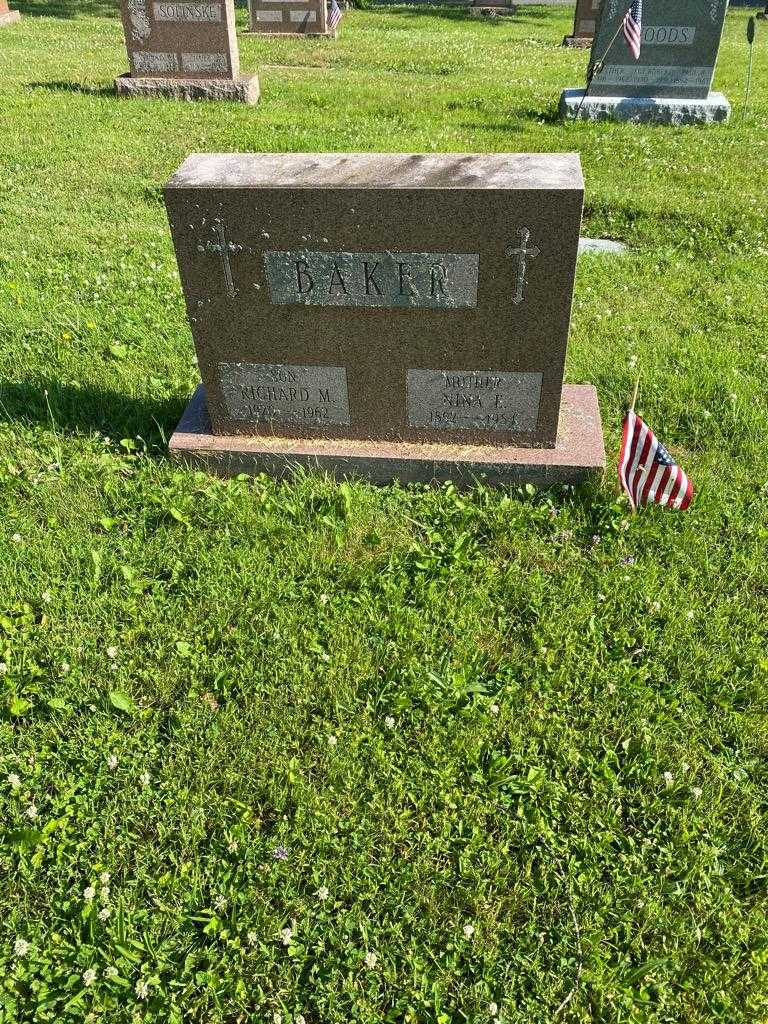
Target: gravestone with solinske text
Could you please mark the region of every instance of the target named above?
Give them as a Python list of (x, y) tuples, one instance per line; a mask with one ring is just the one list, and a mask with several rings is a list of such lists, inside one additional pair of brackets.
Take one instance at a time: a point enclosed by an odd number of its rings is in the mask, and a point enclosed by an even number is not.
[(186, 99), (224, 99), (253, 104), (259, 99), (259, 83), (256, 75), (241, 75), (235, 27), (234, 0), (119, 0), (131, 73), (116, 78), (116, 90), (119, 96), (155, 96)]
[(591, 386), (562, 387), (583, 199), (582, 169), (577, 154), (246, 154), (190, 156), (165, 187), (166, 202), (202, 383), (170, 445), (174, 456), (224, 472), (266, 470), (276, 473), (297, 462), (378, 480), (484, 476), (494, 480), (576, 480), (603, 464), (603, 445), (595, 392)]
[(730, 106), (724, 95), (711, 89), (729, 0), (643, 0), (640, 36), (640, 57), (636, 60), (623, 36), (622, 25), (628, 6), (625, 0), (604, 0), (590, 56), (588, 90), (566, 89), (561, 98), (560, 108), (563, 116), (593, 119), (611, 119), (681, 124), (726, 121), (730, 114)]

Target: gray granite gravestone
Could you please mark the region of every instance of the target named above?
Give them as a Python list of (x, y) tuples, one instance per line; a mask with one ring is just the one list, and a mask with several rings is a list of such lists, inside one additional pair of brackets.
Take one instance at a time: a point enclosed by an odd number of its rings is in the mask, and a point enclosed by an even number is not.
[(157, 96), (186, 99), (227, 99), (252, 104), (259, 99), (259, 85), (257, 75), (240, 75), (235, 25), (234, 0), (120, 0), (123, 25), (131, 72), (116, 79), (116, 89), (119, 96)]
[(562, 387), (583, 197), (583, 182), (578, 155), (251, 154), (190, 156), (165, 187), (166, 205), (203, 382), (170, 444), (171, 454), (225, 473), (262, 469), (276, 473), (292, 461), (318, 465), (338, 473), (355, 472), (374, 480), (452, 478), (483, 474), (493, 480), (576, 480), (604, 463), (597, 397), (592, 386)]
[(249, 0), (250, 32), (255, 34), (278, 35), (313, 35), (334, 36), (335, 34), (328, 26), (327, 9), (326, 0)]
[(564, 38), (563, 45), (580, 48), (586, 48), (590, 47), (594, 38), (602, 0), (577, 0), (574, 18), (574, 26), (572, 35)]
[(587, 90), (566, 89), (561, 97), (560, 110), (563, 116), (600, 120), (609, 119), (680, 124), (725, 121), (730, 113), (730, 105), (722, 94), (710, 91), (729, 0), (644, 0), (642, 7), (641, 51), (639, 60), (635, 60), (624, 39), (621, 26), (628, 7), (627, 0), (605, 0), (590, 55), (589, 86)]
[(19, 12), (10, 9), (7, 0), (0, 0), (0, 27), (12, 24), (18, 21), (21, 16)]

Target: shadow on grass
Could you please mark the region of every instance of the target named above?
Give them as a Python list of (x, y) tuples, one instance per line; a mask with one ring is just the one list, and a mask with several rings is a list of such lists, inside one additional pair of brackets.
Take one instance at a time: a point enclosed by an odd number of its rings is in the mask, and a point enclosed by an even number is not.
[(183, 397), (153, 398), (149, 396), (134, 396), (85, 384), (81, 387), (43, 379), (35, 382), (25, 383), (0, 381), (0, 421), (18, 422), (30, 426), (44, 424), (61, 433), (86, 436), (98, 431), (118, 441), (124, 437), (141, 437), (148, 441), (159, 442), (169, 439), (179, 420), (187, 399)]
[(541, 10), (528, 8), (517, 11), (514, 15), (501, 14), (497, 16), (476, 17), (470, 14), (470, 4), (444, 5), (422, 3), (417, 0), (398, 0), (398, 2), (390, 3), (386, 2), (367, 9), (380, 13), (389, 13), (416, 18), (432, 17), (458, 21), (471, 21), (475, 23), (499, 26), (508, 22), (517, 25), (538, 22), (550, 18), (550, 13), (546, 7)]
[(14, 0), (14, 8), (19, 10), (23, 16), (34, 17), (74, 18), (79, 16), (119, 18), (119, 12), (117, 0)]
[(38, 90), (56, 92), (76, 93), (84, 95), (104, 97), (108, 96), (115, 97), (115, 86), (103, 86), (67, 81), (50, 81), (48, 82), (33, 82), (27, 83), (26, 88), (33, 90)]

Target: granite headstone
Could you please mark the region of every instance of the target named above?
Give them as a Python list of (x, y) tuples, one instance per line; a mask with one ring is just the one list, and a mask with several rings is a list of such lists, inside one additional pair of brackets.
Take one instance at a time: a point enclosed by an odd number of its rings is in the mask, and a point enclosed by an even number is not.
[[(395, 475), (418, 479), (431, 474), (440, 449), (447, 464), (477, 465), (506, 463), (505, 479), (525, 464), (527, 477), (573, 479), (600, 463), (602, 442), (594, 388), (570, 389), (562, 410), (563, 377), (583, 199), (583, 182), (578, 155), (211, 154), (190, 156), (165, 187), (166, 204), (203, 385), (170, 447), (175, 454), (207, 451), (229, 456), (228, 467), (263, 466), (288, 446), (294, 459), (308, 450), (319, 465), (353, 464), (370, 478), (381, 479), (397, 463)], [(292, 438), (306, 439), (309, 449), (289, 445)], [(188, 441), (192, 422), (198, 422), (197, 438)]]
[(235, 28), (234, 0), (119, 0), (131, 73), (116, 79), (118, 95), (164, 95), (190, 99), (207, 98), (235, 99), (250, 103), (258, 99), (258, 79), (254, 76), (241, 76)]
[(602, 0), (577, 0), (574, 19), (573, 34), (564, 39), (564, 45), (580, 48), (589, 48), (594, 38)]
[(18, 11), (10, 9), (7, 0), (0, 0), (0, 27), (12, 24), (18, 21), (21, 16)]
[(250, 32), (261, 34), (269, 34), (334, 35), (328, 26), (326, 0), (249, 0)]
[(583, 90), (566, 90), (561, 99), (561, 111), (564, 115), (598, 119), (609, 117), (625, 120), (689, 123), (727, 120), (731, 108), (722, 94), (710, 92), (729, 0), (643, 0), (642, 11), (640, 57), (636, 61), (625, 41), (621, 28), (627, 6), (623, 0), (604, 0), (591, 52), (586, 97)]

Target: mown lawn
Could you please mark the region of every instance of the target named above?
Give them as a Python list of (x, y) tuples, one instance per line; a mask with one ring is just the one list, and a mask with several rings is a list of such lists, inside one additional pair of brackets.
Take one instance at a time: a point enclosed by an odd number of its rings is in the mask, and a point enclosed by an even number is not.
[[(750, 118), (742, 122), (745, 11), (730, 12), (716, 83), (735, 103), (732, 124), (703, 130), (560, 124), (553, 116), (560, 88), (582, 82), (587, 54), (559, 49), (573, 12), (538, 8), (503, 23), (474, 22), (453, 11), (414, 9), (349, 12), (338, 43), (241, 38), (243, 68), (261, 71), (263, 99), (258, 108), (115, 100), (110, 83), (127, 67), (119, 22), (105, 0), (15, 0), (24, 20), (0, 34), (0, 792), (4, 839), (0, 854), (0, 1022), (380, 1023), (757, 1022), (768, 1019), (767, 699), (768, 365), (766, 166), (768, 155), (768, 26), (759, 25)], [(698, 497), (687, 515), (651, 510), (631, 519), (612, 475), (586, 490), (544, 494), (338, 486), (314, 476), (283, 485), (264, 479), (222, 482), (172, 468), (164, 448), (197, 377), (160, 187), (189, 151), (310, 150), (578, 150), (588, 183), (584, 233), (626, 240), (629, 256), (580, 259), (567, 380), (597, 384), (611, 462), (615, 461), (623, 403), (642, 367), (641, 408), (694, 479)]]

